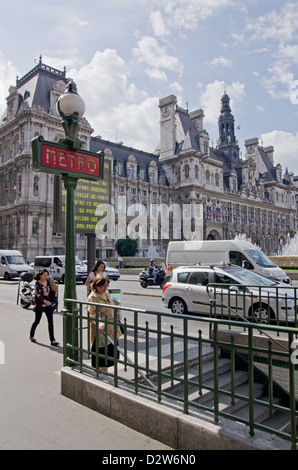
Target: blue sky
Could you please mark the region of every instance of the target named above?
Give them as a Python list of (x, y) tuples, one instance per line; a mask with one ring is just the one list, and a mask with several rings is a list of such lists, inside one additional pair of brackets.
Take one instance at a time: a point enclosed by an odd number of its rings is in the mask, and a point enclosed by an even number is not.
[(204, 127), (209, 133), (211, 142), (215, 145), (218, 137), (217, 122), (220, 110), (220, 98), (225, 90), (229, 94), (236, 125), (238, 141), (244, 158), (244, 140), (257, 136), (264, 146), (271, 145), (275, 147), (274, 161), (298, 175), (298, 14), (297, 1), (265, 0), (108, 0), (65, 1), (49, 0), (15, 0), (3, 3), (1, 10), (0, 48), (0, 115), (4, 109), (9, 86), (15, 84), (16, 75), (22, 76), (35, 66), (41, 53), (45, 64), (61, 69), (66, 66), (68, 76), (75, 80), (86, 105), (86, 117), (94, 129), (94, 135), (101, 135), (104, 139), (121, 141), (126, 145), (153, 152), (159, 141), (159, 99), (172, 94), (177, 95), (179, 106), (193, 110), (203, 108), (205, 112)]

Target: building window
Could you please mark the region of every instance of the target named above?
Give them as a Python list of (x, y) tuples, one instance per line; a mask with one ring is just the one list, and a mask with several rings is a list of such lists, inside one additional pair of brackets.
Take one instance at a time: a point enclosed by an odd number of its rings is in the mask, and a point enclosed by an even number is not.
[(210, 183), (210, 173), (208, 169), (206, 172), (206, 182), (209, 183)]
[(141, 168), (139, 172), (139, 176), (142, 181), (146, 180), (145, 179), (145, 169), (143, 168)]
[(119, 176), (123, 176), (123, 166), (122, 162), (117, 162), (116, 167), (116, 172)]
[(128, 172), (128, 177), (129, 177), (133, 178), (134, 176), (134, 167), (133, 165), (129, 165)]
[(190, 169), (188, 164), (187, 163), (184, 167), (184, 173), (185, 179), (189, 179), (190, 175)]
[(149, 179), (151, 183), (155, 183), (156, 179), (156, 177), (155, 172), (150, 172), (149, 177)]

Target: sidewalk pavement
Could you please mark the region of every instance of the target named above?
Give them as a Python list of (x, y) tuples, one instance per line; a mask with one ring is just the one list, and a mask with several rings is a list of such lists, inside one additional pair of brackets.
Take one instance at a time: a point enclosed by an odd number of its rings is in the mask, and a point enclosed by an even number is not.
[[(43, 316), (41, 322), (36, 331), (37, 344), (29, 342), (29, 330), (34, 318), (34, 311), (26, 310), (12, 303), (0, 302), (0, 349), (4, 346), (4, 359), (0, 354), (0, 450), (7, 450), (165, 450), (170, 448), (137, 432), (117, 422), (72, 401), (61, 395), (60, 390), (60, 372), (63, 365), (62, 345), (56, 348), (49, 345), (46, 316)], [(54, 319), (56, 340), (62, 343), (62, 317), (61, 313), (54, 313)]]

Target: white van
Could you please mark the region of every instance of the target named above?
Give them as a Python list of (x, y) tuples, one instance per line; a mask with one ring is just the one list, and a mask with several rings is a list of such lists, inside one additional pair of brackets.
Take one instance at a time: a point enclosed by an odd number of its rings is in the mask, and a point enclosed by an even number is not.
[(22, 272), (26, 272), (31, 271), (23, 256), (21, 252), (16, 250), (0, 250), (0, 276), (7, 280), (17, 277), (19, 277)]
[(272, 280), (291, 284), (291, 280), (282, 269), (277, 266), (257, 247), (248, 241), (242, 240), (213, 240), (209, 241), (178, 241), (169, 242), (166, 257), (166, 276), (172, 276), (172, 270), (179, 266), (202, 264), (206, 264), (219, 263), (223, 261), (249, 269), (256, 273)]
[[(60, 282), (64, 283), (65, 279), (65, 255), (47, 255), (43, 256), (36, 256), (34, 262), (34, 271), (36, 272), (42, 268), (46, 268), (54, 279)], [(87, 267), (79, 257), (75, 255), (76, 282), (77, 281), (85, 282), (88, 275), (87, 271)]]

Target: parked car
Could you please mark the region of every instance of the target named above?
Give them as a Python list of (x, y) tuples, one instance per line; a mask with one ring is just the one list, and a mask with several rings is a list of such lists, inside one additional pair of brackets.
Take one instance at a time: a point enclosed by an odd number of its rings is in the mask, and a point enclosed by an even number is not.
[(106, 262), (104, 262), (105, 264), (105, 272), (108, 278), (115, 281), (119, 279), (120, 277), (120, 273), (118, 269), (111, 266)]
[(29, 272), (29, 267), (24, 258), (21, 252), (17, 250), (0, 250), (0, 276), (4, 278), (5, 280), (9, 280), (20, 276), (22, 272)]
[[(65, 279), (65, 255), (46, 255), (44, 256), (36, 256), (34, 262), (34, 266), (35, 272), (42, 268), (46, 268), (55, 281), (64, 283)], [(75, 255), (75, 263), (76, 281), (78, 282), (80, 281), (84, 283), (87, 278), (87, 267), (79, 257)]]
[(179, 314), (193, 313), (199, 315), (211, 315), (216, 314), (226, 316), (235, 316), (235, 312), (249, 320), (267, 323), (273, 320), (293, 322), (297, 320), (298, 301), (295, 288), (271, 281), (257, 274), (242, 268), (225, 263), (218, 266), (188, 266), (176, 268), (170, 281), (165, 284), (162, 296), (163, 305), (168, 308), (174, 313)]

